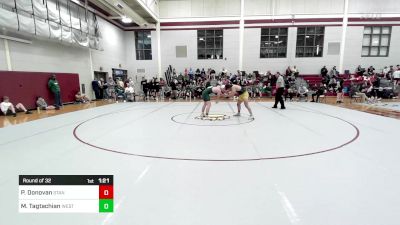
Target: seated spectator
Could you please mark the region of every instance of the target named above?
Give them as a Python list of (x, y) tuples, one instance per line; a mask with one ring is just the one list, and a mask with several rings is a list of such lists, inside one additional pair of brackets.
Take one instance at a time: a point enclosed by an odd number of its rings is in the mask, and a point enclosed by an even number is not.
[(308, 98), (308, 90), (302, 83), (301, 85), (298, 89), (297, 96), (299, 101), (302, 99), (300, 98), (305, 98), (306, 100), (307, 101), (308, 101), (307, 96)]
[(126, 97), (126, 100), (131, 102), (135, 101), (135, 93), (134, 89), (132, 85), (129, 85), (129, 86), (125, 88), (124, 92)]
[[(359, 96), (361, 99), (361, 103), (364, 103), (367, 99), (366, 93), (365, 93), (367, 90), (364, 84), (364, 88), (363, 89), (363, 85), (354, 85), (353, 88), (352, 93), (354, 93), (354, 95)], [(351, 97), (353, 97), (352, 95)]]
[(118, 103), (118, 97), (122, 97), (125, 103), (126, 99), (126, 96), (124, 92), (125, 89), (124, 84), (120, 78), (117, 78), (115, 89), (116, 97)]
[(85, 95), (78, 91), (75, 96), (75, 100), (76, 102), (85, 103), (89, 103), (90, 101), (90, 99)]
[(37, 107), (42, 110), (54, 110), (55, 108), (56, 107), (51, 105), (49, 106), (44, 99), (40, 96), (38, 96), (36, 102)]
[[(318, 102), (319, 100), (319, 98), (322, 94), (323, 96), (326, 91), (326, 86), (324, 84), (320, 83), (318, 88), (317, 88), (316, 92), (312, 94), (312, 101), (310, 102)], [(316, 100), (314, 100), (314, 98), (316, 95)]]
[(263, 85), (262, 89), (261, 94), (264, 93), (269, 97), (272, 97), (272, 88), (269, 82), (267, 85)]
[(285, 101), (286, 101), (288, 97), (290, 101), (292, 101), (294, 96), (296, 96), (296, 92), (295, 88), (291, 87), (288, 87), (284, 93)]
[(0, 108), (3, 114), (5, 115), (12, 114), (15, 118), (16, 116), (16, 112), (18, 111), (22, 111), (26, 113), (27, 114), (31, 114), (31, 112), (26, 109), (22, 103), (19, 103), (14, 106), (10, 101), (9, 97), (8, 96), (4, 96), (3, 98), (3, 102), (0, 103)]

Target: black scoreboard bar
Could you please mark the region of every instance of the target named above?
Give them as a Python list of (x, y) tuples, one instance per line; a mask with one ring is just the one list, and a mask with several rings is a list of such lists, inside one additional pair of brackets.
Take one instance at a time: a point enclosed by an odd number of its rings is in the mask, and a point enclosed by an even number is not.
[(113, 185), (113, 175), (19, 175), (19, 185)]

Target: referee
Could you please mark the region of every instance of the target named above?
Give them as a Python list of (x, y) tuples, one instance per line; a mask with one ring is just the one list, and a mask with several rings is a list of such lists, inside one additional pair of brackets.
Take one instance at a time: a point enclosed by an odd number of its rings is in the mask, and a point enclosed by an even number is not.
[(276, 89), (277, 89), (275, 97), (275, 103), (273, 107), (271, 108), (277, 108), (277, 105), (279, 101), (281, 105), (281, 109), (285, 109), (284, 101), (283, 98), (285, 83), (282, 75), (278, 73), (278, 74), (274, 75), (277, 76)]

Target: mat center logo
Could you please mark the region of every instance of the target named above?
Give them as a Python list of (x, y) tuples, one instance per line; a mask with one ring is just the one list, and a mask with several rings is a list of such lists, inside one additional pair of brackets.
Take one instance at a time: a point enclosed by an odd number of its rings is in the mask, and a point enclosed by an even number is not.
[(197, 119), (204, 120), (215, 121), (220, 121), (225, 120), (230, 118), (231, 117), (224, 114), (211, 114), (207, 116), (202, 117), (204, 116), (198, 116), (194, 118)]

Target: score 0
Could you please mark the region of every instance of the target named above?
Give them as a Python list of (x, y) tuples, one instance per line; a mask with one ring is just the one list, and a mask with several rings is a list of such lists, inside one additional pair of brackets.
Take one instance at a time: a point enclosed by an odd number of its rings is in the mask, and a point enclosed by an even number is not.
[(113, 212), (113, 185), (100, 185), (99, 188), (99, 212)]

